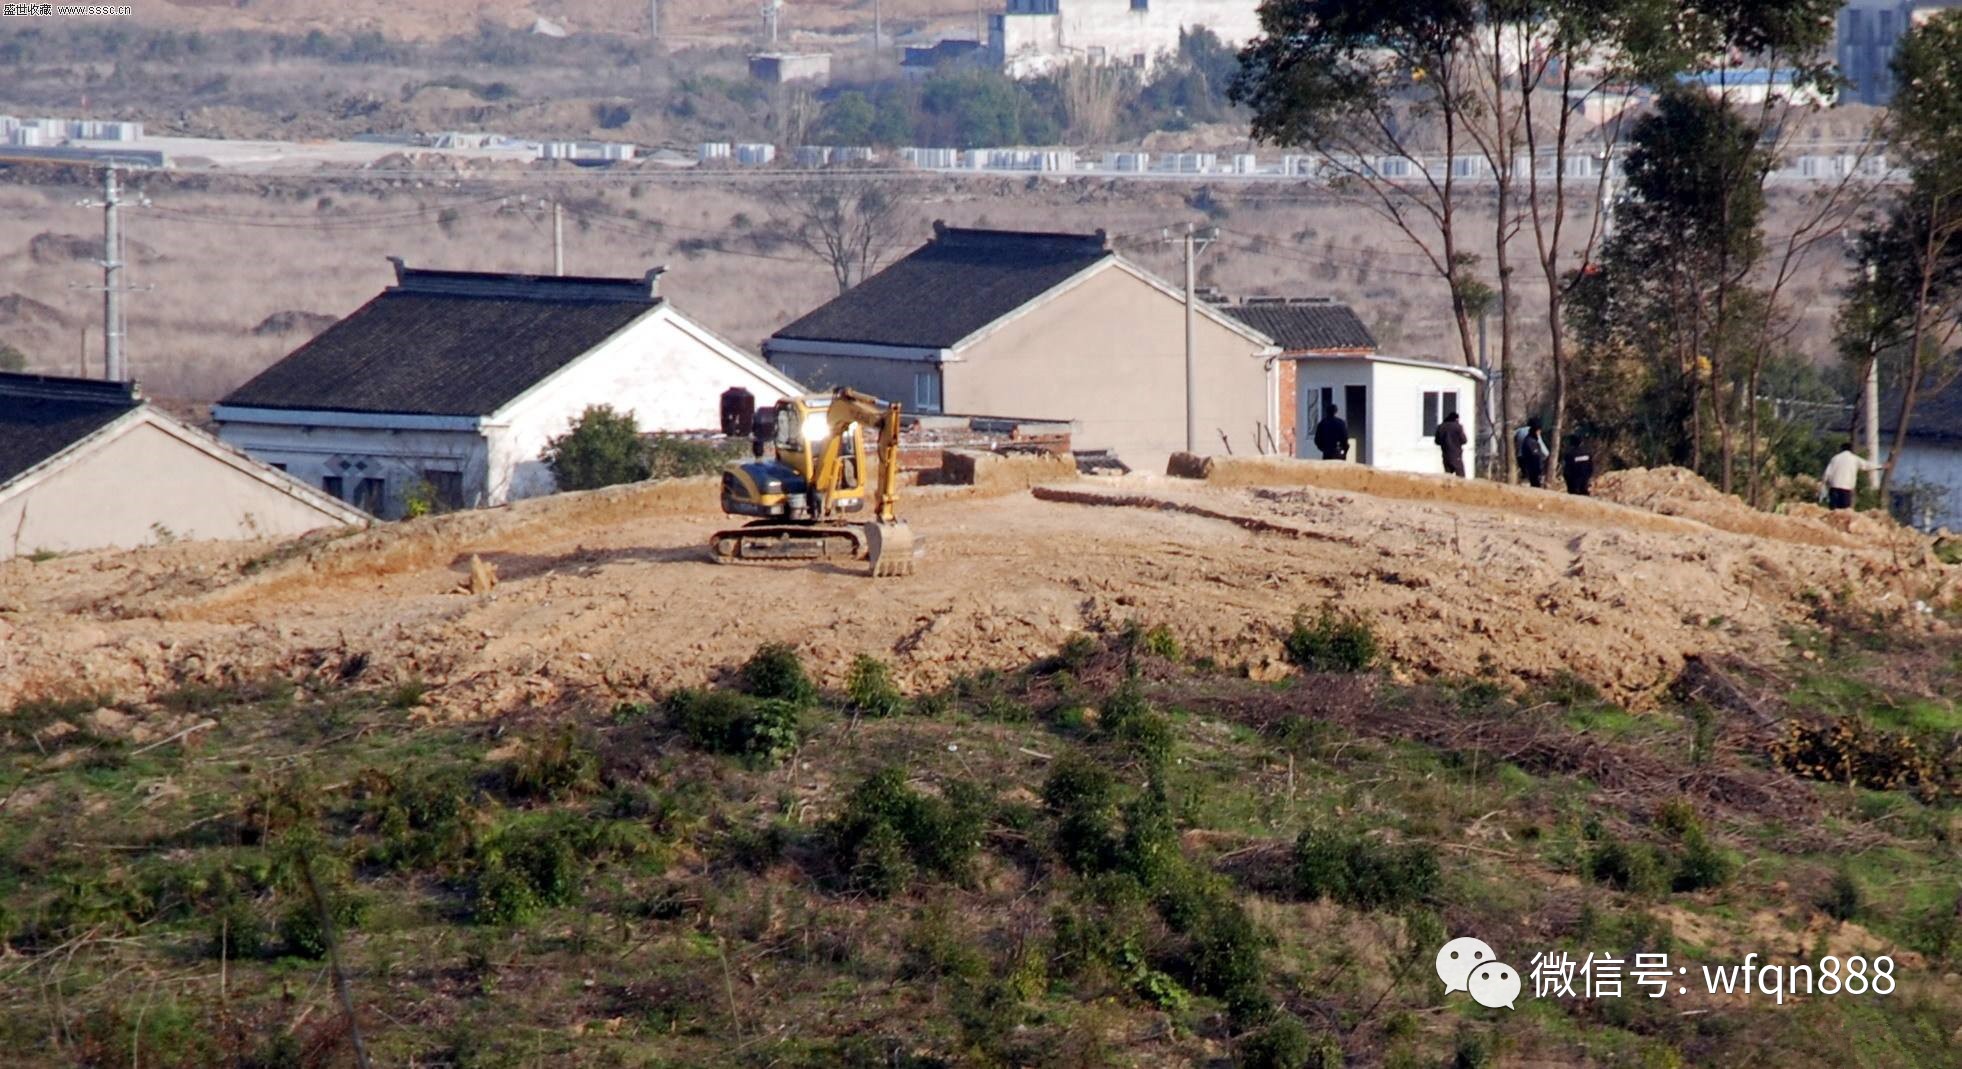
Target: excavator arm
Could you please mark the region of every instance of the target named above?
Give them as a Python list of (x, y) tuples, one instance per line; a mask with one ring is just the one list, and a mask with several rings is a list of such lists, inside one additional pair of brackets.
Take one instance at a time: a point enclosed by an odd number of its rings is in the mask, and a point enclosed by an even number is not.
[(898, 522), (896, 510), (898, 493), (901, 407), (897, 402), (888, 403), (870, 395), (841, 386), (835, 392), (827, 412), (831, 431), (819, 469), (829, 481), (827, 486), (835, 486), (842, 469), (842, 444), (847, 429), (852, 425), (878, 428), (879, 440), (877, 456), (879, 483), (876, 504), (877, 523), (892, 524)]

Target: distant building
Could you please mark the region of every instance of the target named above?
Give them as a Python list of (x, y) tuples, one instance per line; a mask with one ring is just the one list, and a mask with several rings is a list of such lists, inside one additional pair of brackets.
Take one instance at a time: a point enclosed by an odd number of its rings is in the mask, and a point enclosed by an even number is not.
[(381, 517), (401, 517), (410, 493), (419, 491), (450, 507), (491, 505), (551, 492), (557, 487), (540, 454), (591, 405), (633, 413), (643, 433), (718, 429), (722, 393), (735, 386), (749, 391), (759, 406), (802, 391), (795, 382), (685, 316), (654, 291), (658, 269), (639, 279), (540, 276), (412, 269), (395, 260), (397, 283), (223, 399), (212, 411), (223, 439)]
[(1258, 0), (1005, 0), (1005, 10), (989, 17), (989, 61), (1014, 78), (1038, 77), (1073, 62), (1131, 67), (1145, 71), (1179, 50), (1181, 32), (1205, 26), (1229, 46), (1240, 46), (1259, 35)]
[[(1962, 532), (1962, 379), (1957, 379), (1934, 391), (1919, 395), (1906, 439), (1890, 483), (1889, 510), (1902, 521), (1927, 530), (1942, 527)], [(1899, 395), (1882, 397), (1880, 435), (1883, 450), (1890, 446), (1896, 431)]]
[(915, 78), (923, 78), (944, 67), (972, 65), (981, 62), (988, 55), (983, 42), (969, 39), (943, 39), (929, 46), (905, 46), (900, 68), (903, 75)]
[(366, 524), (370, 517), (273, 468), (258, 462), (144, 402), (133, 384), (0, 372), (0, 560), (33, 553), (133, 547), (182, 539), (236, 539), (296, 536), (316, 529)]
[(829, 83), (831, 72), (831, 56), (827, 53), (761, 53), (749, 57), (749, 71), (752, 78), (771, 84), (805, 83), (822, 86)]
[(1885, 106), (1894, 90), (1890, 65), (1898, 40), (1909, 28), (1942, 11), (1962, 7), (1962, 0), (1852, 0), (1840, 10), (1835, 37), (1835, 58), (1841, 75), (1850, 83), (1842, 92), (1842, 101)]
[[(932, 241), (834, 300), (777, 331), (763, 346), (770, 363), (813, 388), (855, 387), (924, 413), (951, 412), (1074, 422), (1076, 449), (1114, 451), (1133, 468), (1158, 468), (1186, 443), (1185, 311), (1183, 293), (1112, 251), (1104, 234), (1064, 234), (953, 228), (936, 222)], [(1195, 339), (1199, 449), (1222, 452), (1222, 435), (1238, 453), (1272, 448), (1278, 412), (1278, 350), (1262, 332), (1201, 301), (1197, 309)]]
[(1279, 399), (1278, 432), (1282, 452), (1299, 456), (1320, 456), (1313, 450), (1312, 433), (1323, 406), (1315, 372), (1303, 378), (1298, 371), (1306, 363), (1328, 358), (1369, 356), (1377, 353), (1377, 341), (1362, 320), (1348, 305), (1317, 298), (1256, 297), (1239, 303), (1217, 302), (1219, 310), (1272, 338), (1283, 352), (1278, 366), (1277, 389)]

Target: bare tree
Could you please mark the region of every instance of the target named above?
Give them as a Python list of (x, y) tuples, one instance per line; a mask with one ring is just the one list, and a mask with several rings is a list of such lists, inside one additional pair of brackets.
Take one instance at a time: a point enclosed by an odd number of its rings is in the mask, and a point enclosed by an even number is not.
[(914, 218), (897, 181), (844, 171), (803, 180), (788, 188), (782, 198), (778, 226), (790, 241), (830, 266), (842, 294), (874, 273), (893, 251), (903, 245)]
[(1069, 134), (1079, 143), (1096, 144), (1108, 142), (1115, 131), (1119, 107), (1130, 79), (1126, 69), (1080, 61), (1071, 63), (1060, 72), (1057, 83)]

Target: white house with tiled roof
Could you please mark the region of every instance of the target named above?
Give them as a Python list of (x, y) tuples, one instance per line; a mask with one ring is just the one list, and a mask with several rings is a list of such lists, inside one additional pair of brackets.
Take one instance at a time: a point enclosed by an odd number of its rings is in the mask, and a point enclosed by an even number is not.
[(746, 389), (759, 407), (803, 391), (796, 382), (682, 314), (656, 292), (657, 270), (640, 279), (538, 276), (410, 269), (397, 260), (394, 285), (223, 399), (212, 411), (224, 440), (337, 496), (389, 518), (402, 516), (410, 492), (422, 489), (450, 507), (493, 505), (550, 492), (557, 488), (541, 453), (592, 405), (631, 413), (643, 434), (719, 429), (722, 396), (732, 388)]

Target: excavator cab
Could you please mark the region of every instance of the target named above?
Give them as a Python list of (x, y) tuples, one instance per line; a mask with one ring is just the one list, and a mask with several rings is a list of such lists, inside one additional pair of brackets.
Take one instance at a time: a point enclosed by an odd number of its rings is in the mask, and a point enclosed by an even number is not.
[[(895, 515), (900, 407), (844, 388), (833, 395), (785, 399), (755, 421), (755, 459), (730, 463), (722, 474), (721, 497), (724, 513), (753, 518), (747, 526), (717, 533), (710, 542), (714, 559), (727, 564), (847, 558), (871, 560), (874, 576), (911, 574), (914, 544), (909, 530)], [(877, 477), (867, 465), (863, 429), (876, 421), (880, 428)], [(850, 522), (847, 516), (864, 510), (866, 494), (876, 482), (877, 518), (867, 525)], [(766, 451), (762, 445), (766, 434), (771, 445)]]

